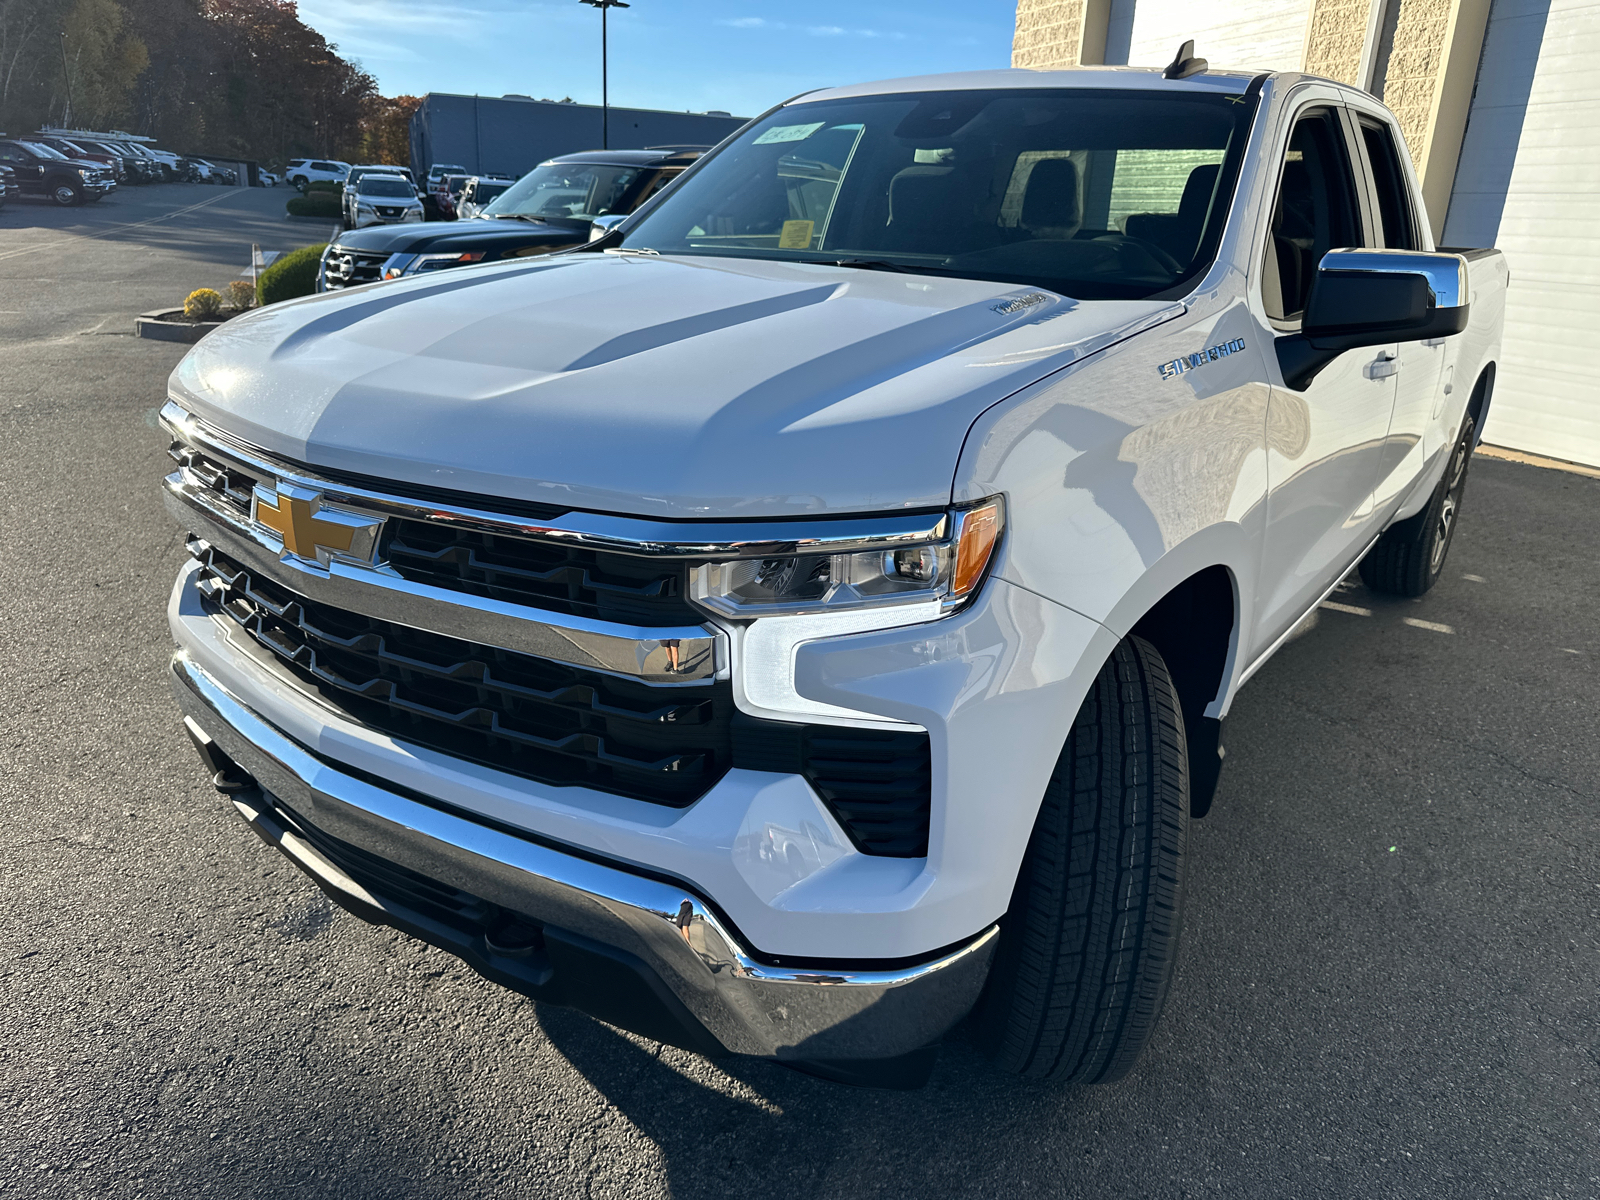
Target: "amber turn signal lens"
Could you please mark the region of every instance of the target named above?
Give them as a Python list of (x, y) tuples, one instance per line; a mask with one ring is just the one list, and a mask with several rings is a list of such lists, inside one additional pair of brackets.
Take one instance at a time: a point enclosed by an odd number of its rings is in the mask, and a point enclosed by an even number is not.
[(952, 597), (966, 596), (981, 580), (988, 565), (1001, 530), (1001, 514), (999, 501), (992, 501), (960, 514), (956, 560), (951, 590)]

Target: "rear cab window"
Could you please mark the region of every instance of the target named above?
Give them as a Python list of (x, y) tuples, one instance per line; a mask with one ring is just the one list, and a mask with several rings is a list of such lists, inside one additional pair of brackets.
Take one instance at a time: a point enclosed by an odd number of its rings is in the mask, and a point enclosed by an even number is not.
[(1377, 222), (1382, 239), (1374, 243), (1389, 249), (1417, 250), (1421, 248), (1409, 189), (1392, 131), (1387, 124), (1369, 115), (1357, 114), (1356, 118), (1373, 188)]
[(1348, 147), (1337, 111), (1328, 105), (1303, 110), (1296, 118), (1282, 168), (1261, 271), (1263, 307), (1274, 323), (1293, 324), (1303, 314), (1318, 264), (1329, 250), (1362, 245), (1360, 209)]

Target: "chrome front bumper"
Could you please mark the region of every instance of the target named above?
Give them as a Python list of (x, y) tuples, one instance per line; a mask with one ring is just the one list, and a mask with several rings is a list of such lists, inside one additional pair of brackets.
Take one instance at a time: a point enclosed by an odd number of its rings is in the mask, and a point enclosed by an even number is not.
[[(368, 919), (391, 924), (451, 949), (486, 976), (538, 998), (572, 1004), (629, 1029), (692, 1049), (802, 1061), (877, 1060), (903, 1057), (932, 1045), (973, 1007), (985, 981), (998, 934), (994, 926), (957, 949), (914, 963), (772, 965), (754, 960), (732, 927), (689, 888), (508, 833), (378, 785), (329, 763), (267, 723), (180, 651), (172, 660), (174, 694), (197, 741), (211, 744), (255, 783), (233, 794), (239, 813), (341, 904)], [(429, 922), (348, 875), (276, 814), (278, 804), (356, 850), (466, 892), (543, 930), (543, 950), (504, 955), (481, 936), (468, 946), (430, 936)], [(613, 1004), (619, 978), (659, 1007), (639, 1021)]]

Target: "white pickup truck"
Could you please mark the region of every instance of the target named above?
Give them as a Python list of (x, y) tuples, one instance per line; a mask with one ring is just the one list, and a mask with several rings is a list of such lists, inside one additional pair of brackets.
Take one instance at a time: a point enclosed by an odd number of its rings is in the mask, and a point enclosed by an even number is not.
[(174, 372), (163, 416), (173, 440), (166, 498), (193, 537), (170, 603), (174, 694), (213, 780), (247, 821), (349, 910), (446, 948), (498, 983), (699, 1053), (763, 1056), (841, 1080), (915, 1086), (944, 1035), (968, 1016), (1001, 1067), (1033, 1078), (1108, 1082), (1128, 1072), (1157, 1021), (1177, 952), (1188, 821), (1206, 813), (1218, 783), (1224, 718), (1240, 687), (1355, 565), (1371, 588), (1418, 597), (1440, 576), (1499, 356), (1506, 269), (1497, 251), (1436, 251), (1395, 121), (1371, 96), (1321, 78), (1212, 72), (1191, 61), (1160, 70), (998, 71), (892, 81), (809, 93), (754, 120), (618, 226), (573, 252), (312, 296), (241, 316), (200, 342)]

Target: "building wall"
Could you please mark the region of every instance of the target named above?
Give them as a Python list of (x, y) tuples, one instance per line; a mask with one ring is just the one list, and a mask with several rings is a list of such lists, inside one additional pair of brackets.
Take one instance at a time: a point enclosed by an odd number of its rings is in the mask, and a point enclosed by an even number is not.
[(1490, 442), (1564, 459), (1600, 466), (1600, 389), (1591, 364), (1600, 339), (1594, 327), (1600, 308), (1600, 76), (1594, 68), (1600, 52), (1600, 0), (1495, 0), (1443, 238), (1446, 245), (1496, 245), (1505, 252), (1512, 276), (1507, 299), (1505, 350), (1485, 435)]
[[(411, 121), (412, 168), (423, 171), (436, 162), (458, 163), (470, 173), (490, 173), (519, 176), (550, 157), (602, 147), (602, 109), (598, 106), (432, 93), (426, 95)], [(609, 118), (609, 146), (613, 149), (637, 149), (667, 145), (713, 145), (745, 123), (743, 118), (611, 107)]]

